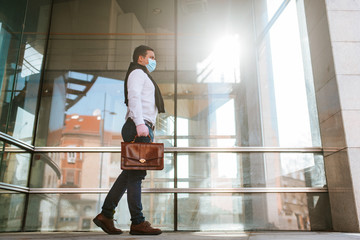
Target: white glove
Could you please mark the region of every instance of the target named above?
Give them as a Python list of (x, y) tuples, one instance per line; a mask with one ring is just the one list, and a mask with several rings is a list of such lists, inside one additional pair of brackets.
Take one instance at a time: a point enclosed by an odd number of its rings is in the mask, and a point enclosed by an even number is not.
[(148, 127), (144, 124), (141, 124), (136, 126), (137, 136), (145, 136), (145, 137), (149, 135), (149, 131)]

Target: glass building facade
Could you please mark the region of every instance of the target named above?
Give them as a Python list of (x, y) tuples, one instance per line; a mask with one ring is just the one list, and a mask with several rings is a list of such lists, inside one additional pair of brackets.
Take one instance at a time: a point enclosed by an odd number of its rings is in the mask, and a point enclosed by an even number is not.
[[(143, 185), (143, 200), (144, 214), (153, 226), (169, 231), (186, 230), (332, 230), (329, 198), (317, 108), (304, 5), (304, 0), (62, 0), (0, 0), (0, 137), (1, 141), (0, 170), (0, 232), (13, 231), (99, 231), (91, 220), (100, 210), (107, 192), (120, 173), (120, 159), (121, 131), (126, 111), (123, 89), (125, 75), (135, 47), (142, 44), (148, 45), (155, 49), (157, 68), (152, 75), (157, 82), (164, 96), (166, 113), (158, 116), (156, 127), (156, 141), (165, 144), (165, 167), (163, 171), (149, 171)], [(115, 216), (121, 229), (129, 230), (130, 218), (125, 197), (119, 204)]]

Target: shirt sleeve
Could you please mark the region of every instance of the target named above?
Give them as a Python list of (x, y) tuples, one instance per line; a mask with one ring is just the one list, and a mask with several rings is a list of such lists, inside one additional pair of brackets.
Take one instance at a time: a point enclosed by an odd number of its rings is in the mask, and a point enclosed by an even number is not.
[(142, 70), (135, 70), (130, 73), (130, 74), (128, 78), (127, 86), (128, 94), (128, 106), (129, 110), (132, 114), (135, 125), (145, 124), (144, 121), (142, 109), (142, 102), (141, 100), (142, 96), (142, 92), (145, 80), (143, 73), (142, 75)]

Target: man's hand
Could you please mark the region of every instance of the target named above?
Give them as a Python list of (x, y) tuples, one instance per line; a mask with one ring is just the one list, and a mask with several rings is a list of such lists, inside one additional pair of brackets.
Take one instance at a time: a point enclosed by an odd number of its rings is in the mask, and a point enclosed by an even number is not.
[(149, 135), (149, 131), (148, 127), (144, 124), (141, 124), (136, 126), (137, 134), (140, 138), (140, 136), (145, 136), (145, 137)]

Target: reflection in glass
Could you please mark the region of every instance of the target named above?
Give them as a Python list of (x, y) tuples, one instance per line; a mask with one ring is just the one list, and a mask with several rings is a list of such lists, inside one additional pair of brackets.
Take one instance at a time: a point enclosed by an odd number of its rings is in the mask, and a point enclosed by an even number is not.
[[(305, 24), (305, 19), (298, 10), (296, 1), (291, 1), (284, 10), (261, 43), (259, 45), (260, 81), (266, 88), (261, 90), (265, 96), (262, 100), (263, 109), (267, 114), (263, 116), (263, 121), (265, 122), (263, 132), (269, 137), (264, 139), (268, 145), (277, 145), (285, 147), (300, 146), (321, 146), (313, 85), (310, 59), (306, 53), (309, 49), (307, 42), (302, 39), (307, 39), (306, 33), (300, 31), (299, 25)], [(274, 1), (266, 1), (269, 8), (273, 8)], [(276, 133), (270, 124), (276, 123)], [(268, 72), (268, 67), (272, 67), (272, 72)]]
[(323, 161), (321, 154), (299, 153), (244, 153), (240, 154), (232, 153), (197, 153), (185, 154), (179, 153), (177, 163), (178, 188), (230, 188), (253, 187), (323, 187), (326, 183)]
[(13, 152), (3, 152), (1, 161), (0, 170), (0, 182), (11, 184), (18, 185), (26, 187), (27, 185), (30, 165), (31, 155), (30, 153), (23, 152), (19, 153)]
[[(272, 146), (291, 147), (320, 146), (319, 130), (315, 112), (316, 108), (311, 74), (309, 74), (310, 59), (305, 53), (308, 48), (306, 41), (300, 42), (308, 37), (300, 32), (299, 25), (304, 19), (298, 16), (295, 0), (288, 4), (283, 1), (227, 1), (209, 0), (192, 8), (188, 1), (179, 1), (177, 60), (178, 64), (177, 119), (178, 142), (180, 147), (206, 146), (211, 147), (254, 146)], [(275, 21), (270, 21), (276, 14)]]
[(22, 221), (24, 214), (25, 198), (25, 194), (13, 193), (9, 191), (3, 190), (0, 189), (0, 210), (1, 208), (0, 215), (0, 232), (15, 231), (21, 231)]
[[(302, 147), (321, 146), (306, 34), (300, 30), (305, 24), (303, 10), (298, 9), (302, 1), (265, 0), (255, 1), (209, 0), (205, 1), (167, 0), (120, 0), (108, 2), (73, 0), (41, 0), (37, 1), (9, 0), (0, 10), (0, 131), (33, 145), (33, 132), (37, 102), (41, 100), (34, 145), (56, 147), (84, 147), (121, 146), (121, 131), (126, 111), (123, 93), (123, 82), (134, 48), (143, 43), (155, 49), (158, 66), (153, 75), (163, 94), (167, 113), (159, 115), (156, 126), (156, 141), (164, 143), (166, 147), (230, 147), (239, 146)], [(183, 230), (327, 230), (331, 228), (327, 193), (289, 193), (205, 194), (184, 193), (168, 194), (143, 194), (144, 214), (153, 225), (169, 231), (174, 229), (174, 214), (178, 212), (178, 229)], [(322, 154), (302, 153), (166, 153), (164, 171), (149, 171), (142, 188), (173, 188), (176, 182), (178, 188), (240, 188), (254, 187), (271, 188), (322, 187), (326, 185)], [(81, 188), (85, 189), (110, 188), (120, 173), (120, 153), (104, 153), (67, 152), (63, 153), (34, 153), (30, 188)], [(26, 231), (102, 231), (90, 221), (100, 210), (105, 194), (30, 194), (26, 222)], [(30, 163), (30, 154), (25, 152), (2, 152), (0, 182), (26, 186)], [(20, 230), (25, 198), (24, 194), (13, 194), (2, 191), (0, 199), (0, 223), (0, 231)], [(115, 216), (121, 229), (129, 229), (130, 218), (125, 197), (120, 203)], [(49, 47), (45, 50), (49, 18), (50, 2), (54, 2), (52, 14)], [(40, 75), (44, 77), (41, 92), (39, 97)], [(46, 70), (41, 67), (46, 51)]]
[[(174, 29), (174, 1), (163, 0), (159, 1), (149, 1), (145, 4), (128, 0), (116, 1), (111, 4), (103, 4), (99, 2), (84, 2), (79, 0), (63, 1), (54, 0), (51, 30), (52, 34), (50, 39), (42, 95), (37, 136), (36, 146), (73, 146), (77, 147), (100, 146), (119, 146), (122, 139), (121, 128), (125, 121), (126, 109), (124, 102), (124, 79), (135, 47), (141, 44), (149, 45), (155, 50), (157, 61), (157, 70), (152, 74), (165, 96), (165, 105), (167, 112), (159, 117), (156, 127), (156, 135), (160, 136), (159, 141), (171, 146), (173, 145), (173, 130), (174, 78), (174, 39), (173, 35)], [(161, 8), (161, 14), (156, 14), (152, 9)], [(74, 4), (80, 6), (74, 10)], [(69, 12), (69, 7), (74, 12)]]
[[(0, 167), (1, 165), (3, 160), (4, 153), (4, 149), (3, 149), (5, 145), (5, 143), (1, 141), (0, 142)], [(0, 168), (0, 173), (1, 171), (1, 167)]]
[[(255, 51), (252, 44), (254, 38), (253, 33), (249, 26), (253, 26), (252, 4), (241, 1), (224, 1), (210, 0), (194, 8), (186, 1), (179, 1), (178, 25), (178, 70), (177, 74), (178, 82), (178, 90), (177, 95), (178, 103), (177, 128), (179, 132), (179, 146), (184, 147), (202, 146), (217, 147), (250, 146), (261, 146), (259, 120), (258, 97), (255, 90), (257, 87), (255, 77), (256, 65), (254, 61)], [(248, 125), (247, 118), (251, 118), (253, 126)]]
[(7, 1), (7, 3), (2, 5), (0, 12), (0, 87), (1, 92), (0, 111), (0, 123), (1, 121), (0, 129), (2, 132), (6, 132), (9, 111), (12, 97), (14, 80), (16, 69), (17, 59), (22, 31), (22, 27), (24, 20), (24, 16), (26, 4), (26, 0), (20, 0), (16, 1)]
[(265, 0), (263, 1), (252, 1), (253, 3), (254, 10), (255, 14), (255, 18), (254, 20), (256, 24), (256, 31), (258, 36), (264, 33), (271, 24), (271, 20), (275, 19), (277, 16), (276, 14), (280, 12), (281, 14), (281, 10), (287, 3), (283, 0)]
[[(37, 188), (110, 188), (113, 184), (121, 172), (120, 165), (120, 153), (92, 153), (70, 152), (64, 153), (38, 153), (34, 154), (30, 183), (30, 187)], [(143, 183), (143, 188), (170, 188), (174, 187), (173, 154), (165, 154), (164, 163), (164, 170), (160, 171), (149, 171)]]
[[(30, 195), (25, 231), (35, 231), (39, 230), (46, 231), (103, 231), (93, 224), (92, 219), (101, 211), (101, 207), (106, 195), (104, 194), (37, 194)], [(164, 230), (173, 230), (173, 194), (142, 194), (143, 208), (143, 212), (146, 219), (151, 222), (153, 227), (159, 227)], [(126, 195), (118, 205), (114, 218), (118, 222), (114, 224), (123, 230), (129, 230), (130, 226), (130, 216), (127, 209)]]
[(226, 230), (291, 230), (331, 230), (328, 194), (324, 193), (313, 194), (301, 193), (267, 193), (245, 194), (232, 193), (224, 194), (217, 194), (178, 194), (178, 218), (179, 230), (199, 230), (203, 231)]
[[(33, 133), (38, 97), (39, 85), (44, 52), (46, 43), (48, 26), (49, 20), (50, 0), (45, 0), (28, 3), (19, 0), (7, 3), (1, 16), (6, 16), (3, 22), (0, 18), (0, 66), (1, 96), (1, 130), (15, 138), (31, 144), (33, 139)], [(26, 8), (26, 14), (20, 15)], [(26, 16), (25, 20), (22, 16)]]

